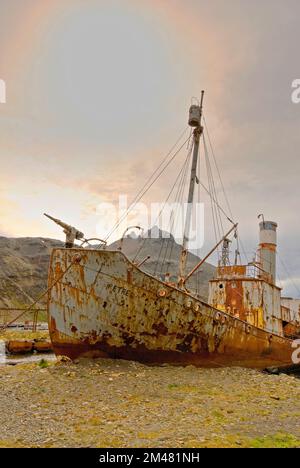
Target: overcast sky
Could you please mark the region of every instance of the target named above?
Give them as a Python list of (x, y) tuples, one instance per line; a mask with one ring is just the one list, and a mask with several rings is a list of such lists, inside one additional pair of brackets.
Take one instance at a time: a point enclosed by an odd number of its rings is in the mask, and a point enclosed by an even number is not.
[[(280, 261), (278, 265), (280, 284), (285, 287), (284, 293), (300, 296), (299, 196), (300, 142), (300, 106), (291, 102), (291, 85), (293, 80), (300, 77), (299, 46), (300, 40), (300, 2), (295, 0), (92, 0), (0, 0), (0, 78), (7, 82), (7, 104), (0, 104), (0, 234), (10, 236), (38, 236), (61, 237), (61, 233), (41, 215), (48, 212), (80, 228), (90, 237), (105, 234), (112, 220), (99, 216), (96, 208), (102, 201), (117, 203), (119, 193), (128, 194), (129, 199), (137, 192), (185, 127), (191, 98), (205, 88), (205, 113), (219, 166), (235, 218), (240, 224), (240, 234), (249, 257), (253, 256), (258, 236), (257, 215), (261, 213), (267, 218), (278, 222), (279, 253), (289, 272), (289, 278)], [(156, 201), (164, 199), (167, 184), (176, 172), (176, 167), (171, 167), (167, 179), (161, 179), (152, 198)], [(207, 226), (203, 253), (212, 246), (211, 231)]]

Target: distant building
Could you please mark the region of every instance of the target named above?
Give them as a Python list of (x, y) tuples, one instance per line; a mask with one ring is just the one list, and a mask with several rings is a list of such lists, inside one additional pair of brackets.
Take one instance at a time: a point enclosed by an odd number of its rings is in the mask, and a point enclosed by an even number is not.
[(281, 297), (281, 306), (285, 307), (285, 308), (289, 309), (290, 313), (291, 321), (300, 323), (300, 299), (295, 299), (288, 297)]

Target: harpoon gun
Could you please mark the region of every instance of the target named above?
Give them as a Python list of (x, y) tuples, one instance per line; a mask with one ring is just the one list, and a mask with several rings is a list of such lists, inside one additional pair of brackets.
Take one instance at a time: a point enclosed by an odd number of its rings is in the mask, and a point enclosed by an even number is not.
[(65, 247), (68, 248), (73, 248), (74, 246), (74, 241), (77, 240), (84, 240), (84, 234), (74, 227), (67, 224), (62, 221), (51, 216), (45, 213), (44, 214), (45, 216), (63, 228), (63, 231), (66, 235)]

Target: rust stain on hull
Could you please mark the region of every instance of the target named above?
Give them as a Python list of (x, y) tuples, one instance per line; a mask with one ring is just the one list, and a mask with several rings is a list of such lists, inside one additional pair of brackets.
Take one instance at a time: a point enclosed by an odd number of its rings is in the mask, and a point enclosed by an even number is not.
[(221, 366), (240, 366), (259, 368), (270, 366), (284, 366), (292, 364), (292, 341), (288, 339), (265, 331), (213, 307), (178, 289), (144, 273), (135, 266), (120, 252), (73, 249), (57, 249), (52, 252), (48, 284), (52, 284), (70, 264), (76, 255), (80, 255), (81, 261), (73, 265), (49, 293), (48, 304), (49, 329), (54, 350), (57, 355), (65, 355), (73, 359), (80, 356), (121, 358), (150, 363), (167, 363), (210, 367)]
[(272, 358), (272, 355), (261, 355), (254, 357), (232, 354), (223, 354), (204, 352), (195, 354), (190, 352), (183, 353), (163, 350), (149, 350), (142, 346), (134, 348), (124, 346), (119, 348), (110, 346), (100, 341), (94, 344), (88, 344), (80, 341), (69, 343), (61, 342), (57, 340), (54, 346), (54, 352), (58, 355), (65, 355), (72, 359), (80, 357), (95, 358), (109, 358), (130, 360), (148, 364), (159, 364), (168, 363), (174, 365), (182, 366), (193, 365), (197, 367), (208, 367), (210, 368), (219, 367), (240, 366), (250, 368), (263, 369), (270, 367), (279, 365), (283, 367), (291, 364), (290, 360), (284, 361)]

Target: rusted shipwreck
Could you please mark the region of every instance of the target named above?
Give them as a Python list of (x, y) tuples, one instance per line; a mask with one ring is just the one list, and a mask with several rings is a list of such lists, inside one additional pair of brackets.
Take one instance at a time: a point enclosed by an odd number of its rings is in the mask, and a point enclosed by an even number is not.
[[(66, 225), (62, 225), (67, 235), (67, 249), (53, 249), (50, 263), (48, 309), (50, 335), (55, 353), (59, 355), (65, 355), (73, 359), (81, 356), (118, 358), (149, 363), (166, 363), (212, 367), (219, 366), (240, 366), (256, 368), (293, 365), (294, 339), (299, 336), (299, 314), (292, 316), (288, 308), (281, 306), (281, 290), (276, 285), (276, 224), (263, 219), (260, 225), (260, 240), (255, 262), (243, 266), (236, 261), (231, 265), (228, 259), (229, 236), (237, 230), (235, 223), (230, 230), (215, 247), (222, 245), (222, 256), (214, 279), (210, 281), (208, 302), (204, 301), (187, 287), (188, 280), (207, 258), (201, 260), (190, 273), (186, 274), (186, 263), (188, 236), (190, 220), (187, 214), (178, 281), (170, 283), (169, 274), (164, 277), (147, 274), (140, 265), (130, 260), (119, 250), (74, 247), (74, 240), (84, 236)], [(188, 203), (193, 203), (199, 143), (203, 130), (201, 123), (203, 95), (200, 103), (191, 107), (189, 124), (193, 127), (193, 152)]]

